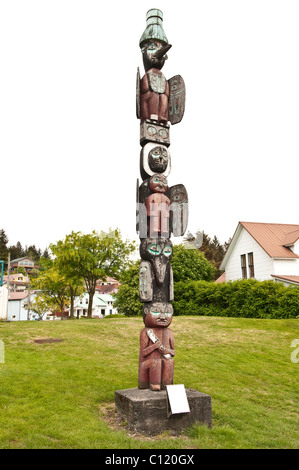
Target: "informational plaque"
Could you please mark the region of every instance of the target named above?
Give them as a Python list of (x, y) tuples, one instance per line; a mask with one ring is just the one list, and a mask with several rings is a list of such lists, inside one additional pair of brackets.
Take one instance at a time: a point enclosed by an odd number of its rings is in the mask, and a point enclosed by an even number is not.
[(183, 384), (179, 384), (175, 385), (166, 385), (167, 399), (167, 407), (168, 417), (173, 414), (188, 413), (190, 412), (190, 410), (186, 393), (185, 388)]

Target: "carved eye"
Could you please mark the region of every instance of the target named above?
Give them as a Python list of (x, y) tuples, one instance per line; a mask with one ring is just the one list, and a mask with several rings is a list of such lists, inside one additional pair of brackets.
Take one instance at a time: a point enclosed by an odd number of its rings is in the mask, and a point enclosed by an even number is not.
[(183, 202), (185, 198), (185, 197), (184, 193), (176, 193), (175, 195), (174, 193), (173, 199), (174, 201), (179, 202)]
[(159, 316), (161, 314), (159, 313), (161, 312), (157, 311), (150, 310), (151, 315), (155, 316)]
[(148, 250), (151, 254), (155, 255), (159, 255), (161, 253), (161, 249), (159, 245), (155, 244), (151, 244), (150, 246), (149, 244)]
[(155, 183), (159, 183), (160, 182), (160, 178), (154, 178), (153, 181)]
[(170, 256), (172, 253), (172, 247), (169, 245), (168, 245), (164, 248), (163, 252), (165, 256)]

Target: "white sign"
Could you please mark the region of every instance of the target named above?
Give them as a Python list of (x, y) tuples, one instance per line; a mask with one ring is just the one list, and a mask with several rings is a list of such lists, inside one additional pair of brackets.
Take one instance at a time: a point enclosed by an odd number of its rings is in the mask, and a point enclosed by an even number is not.
[(188, 413), (190, 410), (186, 393), (185, 388), (183, 384), (179, 384), (177, 385), (166, 385), (166, 389), (168, 398), (167, 402), (168, 410), (168, 418), (172, 414)]

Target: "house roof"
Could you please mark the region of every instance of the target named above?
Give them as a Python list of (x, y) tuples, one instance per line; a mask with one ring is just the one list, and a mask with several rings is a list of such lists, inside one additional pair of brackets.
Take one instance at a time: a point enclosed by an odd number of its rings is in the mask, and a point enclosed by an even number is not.
[[(10, 274), (9, 277), (9, 282), (22, 283), (29, 283), (29, 277), (19, 273), (14, 273), (16, 274)], [(8, 275), (4, 275), (3, 277), (3, 281), (6, 282), (7, 282)], [(18, 277), (21, 277), (25, 280), (18, 280)]]
[(214, 282), (215, 283), (222, 283), (226, 282), (226, 276), (225, 272), (221, 274)]
[(27, 291), (23, 291), (21, 292), (10, 292), (9, 296), (9, 300), (21, 300), (27, 297), (28, 296), (28, 292)]
[(108, 294), (113, 292), (117, 292), (119, 287), (119, 284), (113, 284), (109, 285), (103, 285), (105, 286), (100, 285), (96, 286), (95, 290), (96, 290), (97, 293), (104, 294)]
[(299, 224), (281, 224), (271, 223), (249, 222), (239, 222), (228, 249), (219, 269), (225, 269), (225, 266), (228, 259), (233, 250), (237, 240), (242, 230), (245, 229), (261, 247), (271, 258), (295, 259), (299, 258), (299, 255), (295, 254), (289, 247), (285, 246), (286, 244), (290, 245), (294, 238), (299, 237)]
[(290, 283), (299, 284), (299, 276), (291, 275), (270, 275), (274, 278), (280, 279), (283, 280), (290, 282)]
[(299, 229), (292, 232), (290, 232), (286, 234), (284, 239), (283, 241), (283, 245), (286, 246), (293, 245), (299, 238)]
[(299, 225), (285, 224), (265, 223), (239, 222), (257, 242), (271, 258), (299, 258), (299, 255), (296, 255), (291, 249), (284, 246), (286, 235), (287, 235), (295, 231), (299, 231)]

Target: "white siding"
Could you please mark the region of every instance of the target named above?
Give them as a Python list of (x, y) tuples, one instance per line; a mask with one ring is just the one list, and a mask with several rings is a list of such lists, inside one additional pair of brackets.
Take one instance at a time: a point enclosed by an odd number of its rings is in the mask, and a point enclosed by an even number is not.
[(273, 279), (270, 274), (273, 274), (273, 261), (254, 239), (249, 234), (243, 227), (240, 234), (240, 235), (228, 261), (225, 268), (226, 276), (226, 281), (230, 281), (240, 279), (242, 278), (241, 265), (241, 255), (246, 254), (247, 276), (249, 279), (248, 258), (248, 253), (253, 252), (255, 279), (260, 280)]
[(274, 272), (271, 274), (282, 275), (299, 275), (299, 260), (297, 259), (291, 259), (287, 260), (279, 259), (275, 259), (274, 262)]

